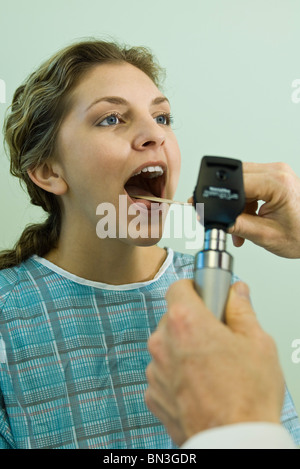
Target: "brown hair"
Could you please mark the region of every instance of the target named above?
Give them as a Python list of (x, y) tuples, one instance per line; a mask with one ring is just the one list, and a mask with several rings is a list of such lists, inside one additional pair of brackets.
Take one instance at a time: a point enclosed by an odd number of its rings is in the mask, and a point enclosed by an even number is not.
[(127, 62), (137, 67), (149, 76), (159, 88), (163, 71), (158, 64), (149, 50), (143, 47), (132, 47), (122, 46), (115, 43), (96, 40), (89, 40), (73, 44), (60, 51), (40, 66), (15, 92), (12, 103), (4, 124), (5, 141), (10, 155), (10, 172), (25, 184), (32, 204), (40, 206), (48, 213), (48, 217), (44, 223), (28, 225), (13, 249), (2, 251), (0, 255), (0, 269), (14, 266), (25, 260), (34, 254), (41, 256), (45, 255), (49, 250), (56, 246), (60, 234), (61, 222), (61, 212), (59, 203), (55, 195), (42, 189), (32, 182), (28, 175), (28, 171), (33, 170), (55, 153), (56, 139), (60, 126), (68, 110), (68, 97), (84, 74), (96, 65), (107, 63), (118, 63)]

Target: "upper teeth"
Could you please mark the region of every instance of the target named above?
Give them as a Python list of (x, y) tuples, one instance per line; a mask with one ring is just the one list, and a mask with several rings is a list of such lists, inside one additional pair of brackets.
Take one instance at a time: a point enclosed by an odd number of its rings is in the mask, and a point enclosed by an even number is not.
[(161, 176), (164, 172), (164, 171), (161, 166), (149, 166), (142, 169), (142, 170), (134, 174), (133, 176), (136, 176), (142, 173), (146, 173), (147, 172), (153, 173), (152, 177), (156, 177)]

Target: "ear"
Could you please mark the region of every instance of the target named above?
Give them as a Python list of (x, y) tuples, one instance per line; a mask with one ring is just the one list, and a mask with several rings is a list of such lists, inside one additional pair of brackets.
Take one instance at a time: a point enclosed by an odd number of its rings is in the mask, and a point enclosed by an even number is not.
[(49, 162), (45, 162), (32, 171), (28, 170), (28, 175), (35, 184), (43, 189), (56, 195), (62, 195), (66, 193), (68, 189), (68, 186), (61, 174), (62, 172), (60, 167), (54, 163)]

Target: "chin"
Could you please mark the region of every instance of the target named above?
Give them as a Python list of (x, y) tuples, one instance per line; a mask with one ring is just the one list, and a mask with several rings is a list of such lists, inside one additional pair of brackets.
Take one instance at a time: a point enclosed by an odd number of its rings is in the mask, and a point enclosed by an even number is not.
[(157, 243), (161, 240), (159, 239), (155, 239), (157, 240), (151, 239), (145, 239), (141, 238), (139, 239), (131, 240), (131, 244), (132, 244), (139, 247), (151, 247), (157, 245)]
[(146, 230), (141, 230), (138, 237), (132, 237), (128, 236), (128, 241), (132, 244), (136, 245), (137, 246), (148, 246), (148, 247), (156, 245), (161, 239), (163, 235), (163, 231), (161, 227), (157, 229), (158, 230), (151, 233), (150, 231), (149, 233), (148, 227), (144, 229)]
[(130, 225), (127, 228), (127, 236), (123, 238), (126, 243), (131, 245), (140, 246), (153, 246), (157, 244), (161, 239), (163, 235), (163, 230), (164, 228), (162, 222), (157, 224), (142, 224), (138, 226), (134, 226), (134, 230)]
[(161, 239), (163, 235), (165, 221), (169, 208), (167, 204), (154, 204), (148, 206), (148, 207), (143, 204), (135, 204), (130, 207), (136, 207), (138, 214), (136, 215), (130, 215), (125, 217), (119, 217), (119, 224), (118, 228), (119, 238), (122, 238), (132, 245), (141, 246), (152, 246), (157, 244)]

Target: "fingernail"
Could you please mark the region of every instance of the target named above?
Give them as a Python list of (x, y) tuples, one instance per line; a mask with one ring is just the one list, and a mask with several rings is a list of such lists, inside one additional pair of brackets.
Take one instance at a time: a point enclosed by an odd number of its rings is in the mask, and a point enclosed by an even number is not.
[(234, 285), (234, 289), (237, 295), (244, 297), (248, 299), (250, 298), (250, 295), (249, 288), (245, 283), (241, 282), (236, 282)]

